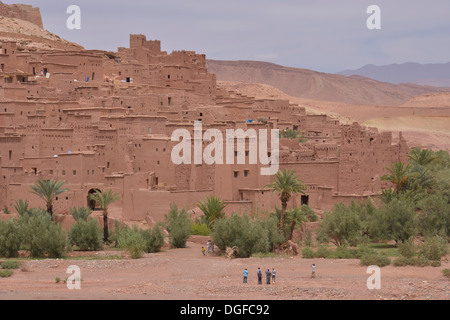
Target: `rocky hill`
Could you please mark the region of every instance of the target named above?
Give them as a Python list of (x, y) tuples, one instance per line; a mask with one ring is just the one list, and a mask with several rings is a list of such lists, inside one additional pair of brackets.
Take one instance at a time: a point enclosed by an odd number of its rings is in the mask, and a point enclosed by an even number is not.
[(63, 39), (56, 35), (44, 29), (42, 19), (39, 8), (37, 8), (27, 5), (16, 4), (10, 5), (4, 4), (0, 1), (0, 42), (9, 41), (14, 41), (18, 42), (18, 51), (27, 50), (27, 51), (46, 50), (79, 50), (84, 48), (80, 45), (76, 44)]

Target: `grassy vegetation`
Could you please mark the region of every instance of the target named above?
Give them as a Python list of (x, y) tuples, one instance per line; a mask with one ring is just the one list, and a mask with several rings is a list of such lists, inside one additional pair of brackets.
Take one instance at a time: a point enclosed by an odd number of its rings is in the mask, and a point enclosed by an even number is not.
[(15, 273), (11, 270), (0, 270), (0, 278), (5, 278), (10, 277)]

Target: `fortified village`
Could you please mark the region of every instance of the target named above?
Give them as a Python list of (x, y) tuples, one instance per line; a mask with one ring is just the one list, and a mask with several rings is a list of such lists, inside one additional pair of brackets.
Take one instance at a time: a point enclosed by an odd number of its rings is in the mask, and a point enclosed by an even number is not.
[[(89, 201), (89, 193), (111, 189), (120, 194), (121, 200), (113, 204), (110, 210), (110, 218), (126, 221), (145, 221), (149, 224), (164, 220), (171, 203), (196, 213), (196, 203), (214, 195), (226, 201), (228, 213), (270, 211), (280, 205), (278, 195), (263, 187), (271, 182), (273, 176), (261, 175), (262, 164), (250, 164), (253, 150), (247, 141), (245, 149), (234, 151), (235, 164), (174, 164), (171, 158), (172, 150), (180, 142), (170, 139), (176, 129), (186, 129), (194, 135), (194, 122), (201, 122), (203, 132), (212, 128), (220, 130), (225, 138), (227, 129), (258, 130), (297, 130), (307, 142), (280, 138), (279, 169), (294, 169), (308, 187), (306, 194), (292, 197), (289, 207), (307, 204), (318, 212), (331, 209), (336, 203), (362, 199), (379, 194), (389, 183), (380, 180), (392, 163), (406, 160), (409, 149), (401, 134), (396, 145), (391, 133), (379, 133), (376, 129), (364, 127), (358, 124), (344, 125), (326, 115), (309, 115), (303, 106), (280, 100), (257, 99), (217, 87), (215, 75), (207, 72), (205, 56), (191, 51), (163, 52), (160, 41), (147, 40), (145, 35), (132, 34), (127, 48), (120, 47), (116, 52), (76, 49), (31, 49), (14, 40), (2, 41), (0, 58), (0, 207), (14, 211), (14, 204), (20, 199), (28, 200), (33, 207), (44, 207), (42, 200), (30, 193), (30, 187), (40, 179), (64, 180), (67, 191), (55, 200), (55, 212), (62, 222), (70, 220), (69, 208), (89, 206), (95, 209), (96, 204)], [(40, 14), (32, 20), (42, 28)], [(245, 164), (237, 164), (240, 157), (245, 157)]]

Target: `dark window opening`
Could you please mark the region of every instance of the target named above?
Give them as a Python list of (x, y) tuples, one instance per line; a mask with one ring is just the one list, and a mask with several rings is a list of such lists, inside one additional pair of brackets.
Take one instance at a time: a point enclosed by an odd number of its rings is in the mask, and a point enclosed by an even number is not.
[(301, 198), (301, 205), (309, 205), (309, 196), (307, 195), (302, 195)]

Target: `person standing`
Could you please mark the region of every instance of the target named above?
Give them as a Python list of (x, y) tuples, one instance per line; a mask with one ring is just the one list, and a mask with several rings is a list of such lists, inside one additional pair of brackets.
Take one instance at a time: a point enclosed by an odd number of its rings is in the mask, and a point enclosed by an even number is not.
[(262, 284), (262, 272), (260, 268), (261, 267), (258, 267), (257, 274), (258, 280), (258, 284)]
[(266, 274), (266, 284), (269, 284), (270, 285), (271, 278), (271, 274), (270, 269), (267, 269)]
[(247, 268), (246, 268), (243, 273), (244, 277), (243, 278), (243, 283), (247, 283), (248, 277), (248, 272)]
[(207, 254), (209, 255), (211, 251), (211, 240), (208, 240), (207, 243)]
[(311, 278), (315, 278), (316, 269), (316, 265), (314, 264), (312, 264), (312, 271)]
[(274, 267), (272, 270), (272, 283), (275, 283), (276, 273), (276, 271)]

